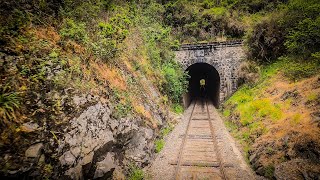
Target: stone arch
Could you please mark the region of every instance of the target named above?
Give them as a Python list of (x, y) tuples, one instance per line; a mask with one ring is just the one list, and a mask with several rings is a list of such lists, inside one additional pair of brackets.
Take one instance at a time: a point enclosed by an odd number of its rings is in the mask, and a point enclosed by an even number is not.
[[(192, 64), (188, 67), (184, 69), (188, 72), (188, 73), (190, 77), (189, 80), (188, 91), (184, 96), (183, 101), (184, 99), (184, 104), (186, 107), (189, 106), (192, 101), (197, 98), (205, 98), (211, 100), (216, 107), (218, 107), (221, 99), (220, 97), (221, 95), (220, 85), (223, 80), (217, 68), (210, 64), (205, 62), (197, 62)], [(200, 86), (200, 81), (201, 79), (205, 79), (206, 83), (204, 87)]]
[(224, 101), (228, 97), (234, 92), (236, 91), (238, 78), (237, 71), (240, 65), (240, 63), (245, 57), (245, 55), (241, 40), (239, 41), (213, 42), (211, 43), (189, 44), (182, 45), (179, 50), (175, 52), (177, 62), (181, 64), (182, 68), (187, 69), (191, 66), (198, 63), (205, 63), (210, 65), (215, 68), (218, 72), (220, 77), (220, 102)]

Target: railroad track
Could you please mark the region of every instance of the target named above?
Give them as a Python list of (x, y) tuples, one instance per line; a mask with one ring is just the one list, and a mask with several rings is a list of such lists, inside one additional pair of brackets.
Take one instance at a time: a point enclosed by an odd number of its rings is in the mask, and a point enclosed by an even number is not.
[(217, 150), (217, 143), (214, 135), (212, 122), (211, 120), (209, 108), (208, 106), (209, 102), (204, 100), (198, 100), (194, 103), (191, 115), (188, 121), (187, 129), (183, 137), (182, 145), (181, 145), (177, 161), (172, 164), (176, 166), (175, 179), (213, 179), (217, 180), (222, 179), (226, 179), (224, 174), (224, 170), (221, 164), (221, 160), (219, 154)]

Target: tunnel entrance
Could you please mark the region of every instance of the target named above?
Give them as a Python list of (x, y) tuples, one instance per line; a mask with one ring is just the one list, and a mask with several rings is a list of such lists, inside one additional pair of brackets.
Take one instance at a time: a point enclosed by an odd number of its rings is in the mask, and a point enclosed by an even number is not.
[[(201, 98), (203, 99), (210, 100), (213, 102), (214, 106), (218, 108), (219, 104), (220, 79), (220, 77), (218, 71), (212, 66), (206, 63), (197, 63), (188, 67), (186, 71), (187, 71), (190, 77), (189, 82), (188, 91), (184, 96), (183, 98), (185, 107), (189, 106), (191, 102), (197, 98)], [(205, 85), (203, 85), (203, 82), (205, 82)]]

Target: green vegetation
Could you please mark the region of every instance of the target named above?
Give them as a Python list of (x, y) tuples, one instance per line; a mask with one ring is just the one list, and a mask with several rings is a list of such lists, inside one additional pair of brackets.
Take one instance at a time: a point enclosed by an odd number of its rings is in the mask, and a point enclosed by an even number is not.
[(265, 167), (265, 172), (264, 176), (269, 178), (272, 179), (273, 178), (274, 170), (275, 172), (275, 167), (272, 165), (267, 165), (269, 166)]
[(224, 110), (223, 113), (223, 114), (225, 117), (229, 117), (231, 113), (230, 110), (226, 109), (228, 110)]
[[(72, 109), (73, 103), (70, 96), (84, 94), (99, 97), (97, 101), (108, 102), (112, 111), (111, 117), (117, 119), (131, 116), (140, 121), (139, 125), (151, 126), (155, 130), (159, 126), (154, 113), (159, 113), (157, 107), (162, 111), (170, 109), (182, 114), (181, 95), (186, 92), (187, 76), (183, 69), (176, 63), (173, 50), (179, 49), (180, 43), (174, 36), (171, 27), (165, 24), (162, 15), (165, 11), (165, 5), (155, 1), (119, 1), (111, 0), (75, 1), (68, 0), (59, 2), (43, 1), (20, 1), (0, 3), (0, 37), (1, 58), (5, 56), (4, 61), (0, 60), (0, 73), (2, 88), (7, 83), (11, 90), (1, 90), (0, 101), (1, 131), (1, 148), (14, 147), (20, 146), (24, 138), (18, 138), (22, 132), (14, 132), (23, 123), (31, 120), (39, 125), (48, 124), (50, 128), (49, 136), (54, 136), (54, 143), (59, 143), (60, 136), (62, 135), (60, 125), (66, 122), (75, 113)], [(144, 76), (154, 85), (164, 101), (158, 102), (154, 99), (147, 99), (150, 85), (144, 83)], [(55, 157), (53, 157), (52, 164), (44, 167), (41, 173), (41, 177), (50, 179), (56, 170)], [(156, 152), (160, 151), (164, 145), (163, 137), (172, 130), (172, 126), (161, 130), (161, 139), (156, 142)], [(135, 167), (130, 174), (130, 179), (145, 179), (143, 171)], [(29, 143), (31, 137), (27, 136), (25, 143)], [(78, 108), (84, 108), (90, 104), (84, 104)], [(154, 103), (154, 107), (148, 104)]]
[(126, 102), (124, 103), (120, 103), (115, 106), (115, 112), (113, 114), (114, 117), (118, 119), (121, 118), (125, 117), (129, 114), (130, 114), (133, 108), (132, 107), (130, 103)]
[(172, 131), (174, 127), (173, 125), (169, 123), (165, 128), (161, 129), (159, 139), (158, 138), (155, 142), (155, 152), (158, 153), (162, 150), (165, 144), (164, 138)]
[[(168, 64), (165, 64), (162, 70), (162, 74), (164, 75), (166, 81), (163, 83), (162, 88), (165, 93), (169, 95), (170, 99), (175, 103), (177, 103), (181, 102), (181, 98), (182, 96), (186, 91), (188, 83), (186, 74), (180, 69), (177, 70), (178, 67), (179, 69), (178, 65), (175, 65), (172, 63)], [(176, 108), (178, 107), (173, 107)]]
[(72, 19), (65, 19), (65, 22), (64, 22), (60, 31), (60, 35), (65, 38), (69, 38), (74, 40), (78, 42), (82, 42), (83, 43), (88, 41), (88, 36), (86, 30), (86, 24), (84, 23), (77, 23)]
[[(231, 15), (231, 8), (229, 7), (229, 3), (219, 4), (213, 1), (203, 1), (205, 2), (197, 1), (178, 0), (174, 1), (171, 1), (164, 3), (165, 8), (164, 15), (164, 22), (169, 26), (173, 27), (173, 32), (178, 39), (183, 43), (202, 41), (211, 41), (216, 40), (221, 37), (237, 38), (241, 38), (244, 34), (244, 30), (243, 26), (239, 23), (240, 21), (239, 17)], [(230, 8), (230, 11), (226, 10)]]
[(248, 45), (253, 59), (254, 59), (260, 62), (269, 62), (274, 61), (279, 57), (283, 55), (289, 54), (301, 57), (306, 60), (311, 58), (312, 54), (318, 53), (320, 45), (319, 43), (320, 35), (319, 37), (320, 7), (320, 2), (316, 0), (307, 1), (299, 0), (291, 0), (286, 3), (277, 4), (277, 9), (265, 15), (264, 20), (254, 25), (252, 33), (248, 33)]
[[(28, 2), (26, 7), (21, 1), (14, 3), (10, 2), (0, 5), (5, 7), (2, 12), (10, 18), (0, 20), (1, 27), (0, 32), (2, 42), (0, 46), (10, 53), (17, 54), (27, 52), (26, 57), (37, 57), (29, 61), (22, 62), (20, 74), (29, 82), (33, 83), (31, 90), (42, 89), (45, 83), (47, 74), (47, 66), (61, 67), (61, 71), (53, 76), (52, 81), (47, 82), (53, 84), (55, 88), (61, 89), (72, 86), (78, 89), (85, 90), (102, 85), (96, 78), (100, 75), (92, 67), (91, 62), (104, 63), (112, 68), (122, 67), (124, 63), (118, 59), (124, 53), (124, 49), (133, 44), (124, 44), (125, 40), (134, 33), (135, 37), (143, 37), (136, 42), (144, 45), (140, 47), (140, 57), (147, 58), (142, 60), (131, 58), (130, 62), (146, 75), (151, 77), (164, 96), (168, 97), (169, 103), (175, 111), (181, 112), (181, 96), (186, 91), (187, 75), (175, 61), (172, 49), (178, 49), (179, 43), (171, 34), (171, 27), (164, 24), (160, 14), (164, 13), (165, 6), (154, 1), (142, 2), (124, 2), (100, 0), (95, 0), (90, 2), (76, 1), (68, 1), (55, 3), (43, 1), (39, 4), (35, 2)], [(115, 117), (124, 117), (132, 112), (131, 100), (121, 102), (115, 108)], [(115, 102), (126, 97), (125, 93), (120, 93), (120, 97), (114, 98)], [(104, 18), (101, 14), (105, 14), (109, 18)], [(114, 91), (114, 86), (108, 90)], [(36, 27), (40, 30), (46, 30), (37, 32)], [(127, 91), (120, 88), (120, 91)]]
[(160, 136), (163, 138), (166, 136), (173, 130), (174, 126), (173, 125), (169, 123), (166, 127), (161, 130)]
[(163, 139), (158, 139), (160, 140), (156, 140), (155, 143), (155, 152), (158, 153), (163, 149), (165, 143)]
[(182, 114), (184, 111), (184, 109), (182, 105), (180, 104), (175, 103), (175, 104), (172, 105), (172, 108), (173, 112), (174, 112), (178, 114)]
[(168, 123), (166, 127), (162, 128), (160, 132), (159, 137), (155, 142), (155, 152), (158, 153), (162, 150), (165, 144), (164, 138), (174, 129), (174, 126), (170, 123)]
[[(275, 102), (263, 96), (263, 92), (271, 85), (273, 77), (279, 73), (293, 82), (297, 82), (320, 73), (320, 1), (316, 0), (305, 1), (301, 0), (222, 0), (218, 1), (208, 0), (201, 1), (195, 0), (146, 0), (134, 1), (98, 0), (82, 1), (78, 0), (52, 1), (25, 1), (20, 0), (0, 3), (0, 41), (1, 57), (5, 57), (0, 62), (1, 87), (0, 92), (0, 106), (1, 130), (5, 130), (7, 125), (20, 126), (24, 119), (33, 120), (41, 125), (48, 124), (55, 131), (54, 124), (65, 109), (62, 103), (68, 104), (65, 99), (53, 95), (49, 97), (48, 92), (59, 92), (65, 95), (67, 90), (75, 89), (86, 94), (94, 94), (105, 98), (114, 105), (111, 117), (118, 119), (131, 115), (138, 116), (145, 120), (144, 124), (157, 128), (158, 124), (154, 121), (153, 116), (145, 107), (147, 92), (141, 80), (143, 76), (151, 80), (161, 93), (161, 99), (158, 105), (182, 114), (181, 97), (186, 92), (188, 76), (175, 60), (173, 49), (177, 50), (181, 44), (239, 39), (245, 40), (250, 60), (254, 63), (248, 65), (247, 70), (260, 75), (259, 79), (243, 85), (225, 104), (223, 115), (231, 119), (225, 123), (245, 147), (245, 152), (249, 151), (255, 139), (269, 132), (268, 123), (275, 123), (287, 116), (282, 109), (294, 104), (294, 98), (289, 98), (281, 102)], [(169, 125), (160, 132), (159, 138), (155, 143), (155, 151), (160, 152), (164, 145), (164, 137), (172, 130), (173, 126)], [(143, 171), (134, 167), (129, 179), (144, 179)], [(302, 122), (304, 117), (294, 113), (288, 122), (293, 126)], [(49, 178), (54, 170), (54, 164), (44, 168), (44, 174)], [(265, 169), (266, 176), (271, 178), (274, 170), (273, 165)], [(320, 97), (311, 93), (307, 98), (310, 102), (318, 101)], [(12, 135), (6, 132), (0, 135), (7, 139)], [(11, 139), (19, 146), (19, 140)], [(12, 144), (8, 141), (4, 146)]]
[(320, 99), (320, 95), (316, 93), (312, 93), (308, 95), (307, 98), (308, 101), (314, 101), (318, 99), (319, 97)]
[(0, 117), (2, 120), (0, 123), (3, 124), (8, 124), (10, 120), (16, 120), (15, 111), (16, 109), (20, 107), (20, 100), (19, 96), (17, 92), (8, 92), (8, 88), (4, 87), (5, 88), (1, 88), (0, 101)]
[[(134, 31), (139, 31), (143, 38), (143, 46), (141, 50), (148, 58), (150, 65), (137, 60), (133, 63), (136, 68), (149, 76), (153, 76), (155, 82), (163, 94), (167, 96), (174, 111), (181, 112), (181, 108), (175, 104), (181, 103), (181, 95), (186, 92), (187, 76), (175, 62), (172, 50), (177, 49), (180, 43), (191, 42), (206, 42), (215, 40), (236, 39), (245, 39), (249, 48), (250, 58), (261, 63), (275, 62), (279, 57), (290, 55), (302, 57), (300, 61), (293, 61), (289, 58), (293, 65), (288, 67), (286, 75), (294, 81), (316, 73), (315, 67), (319, 65), (319, 19), (320, 6), (318, 1), (314, 0), (307, 2), (302, 0), (276, 1), (251, 0), (195, 1), (180, 0), (166, 1), (145, 1), (133, 2), (106, 0), (95, 0), (90, 2), (76, 1), (68, 1), (55, 3), (43, 1), (40, 3), (30, 2), (29, 6), (25, 6), (20, 2), (3, 4), (3, 12), (8, 18), (3, 18), (0, 22), (2, 26), (0, 30), (1, 40), (8, 50), (18, 53), (19, 49), (11, 46), (16, 44), (15, 41), (23, 43), (32, 38), (22, 33), (27, 30), (30, 24), (38, 26), (53, 26), (57, 29), (62, 39), (60, 43), (63, 49), (76, 51), (78, 46), (74, 46), (73, 42), (77, 43), (82, 47), (77, 51), (82, 53), (78, 67), (91, 61), (102, 62), (107, 64), (118, 65), (122, 63), (117, 59), (123, 52), (124, 42)], [(79, 79), (75, 80), (69, 76), (70, 72), (66, 72), (55, 79), (55, 83), (60, 87), (72, 81), (81, 86), (82, 72), (78, 73)], [(70, 57), (58, 56), (61, 49), (57, 48), (49, 57), (64, 61)], [(43, 80), (45, 72), (40, 72), (32, 77), (33, 81)], [(74, 65), (67, 62), (62, 66), (66, 70)], [(298, 67), (301, 61), (309, 62), (303, 66)], [(34, 47), (30, 52), (38, 51), (39, 47)], [(103, 13), (109, 18), (101, 18)], [(62, 77), (69, 77), (68, 82)]]
[[(318, 75), (320, 71), (320, 67), (317, 60), (309, 59), (309, 61), (298, 59), (298, 57), (293, 55), (289, 55), (285, 57), (278, 57), (275, 61), (260, 67), (259, 78), (256, 82), (252, 82), (245, 84), (224, 103), (223, 108), (223, 114), (227, 119), (224, 123), (234, 136), (242, 144), (248, 164), (249, 162), (249, 156), (261, 151), (260, 147), (265, 147), (263, 151), (264, 155), (259, 154), (259, 162), (263, 164), (263, 168), (260, 174), (272, 180), (277, 162), (284, 162), (289, 160), (284, 157), (279, 157), (285, 152), (278, 145), (274, 145), (275, 139), (275, 133), (284, 134), (290, 136), (290, 127), (306, 126), (306, 115), (302, 112), (310, 110), (296, 111), (297, 101), (304, 101), (307, 103), (312, 104), (317, 97), (312, 85), (302, 85), (298, 83), (301, 81), (307, 81)], [(302, 98), (302, 91), (311, 90), (311, 93)], [(296, 143), (293, 142), (289, 145), (287, 141), (283, 144), (288, 148)], [(292, 94), (284, 99), (283, 97), (284, 94)], [(299, 108), (305, 108), (304, 103), (300, 102), (301, 106)], [(299, 93), (295, 88), (300, 88)], [(267, 158), (264, 160), (261, 158)]]
[(133, 165), (130, 167), (128, 179), (131, 180), (141, 180), (145, 179), (145, 174), (142, 169), (141, 169), (134, 165)]
[[(274, 76), (283, 66), (287, 62), (283, 61), (279, 61), (270, 65), (262, 67), (260, 74), (260, 79), (257, 83), (250, 85), (245, 85), (240, 88), (235, 94), (228, 99), (224, 105), (225, 108), (222, 114), (230, 120), (224, 122), (227, 126), (235, 136), (243, 145), (247, 154), (250, 149), (250, 146), (254, 143), (255, 139), (268, 132), (268, 127), (263, 123), (265, 119), (269, 119), (272, 121), (277, 121), (281, 119), (283, 114), (282, 111), (281, 106), (272, 102), (269, 99), (262, 97), (263, 93), (262, 93), (268, 86), (273, 79), (269, 79)], [(230, 119), (231, 116), (237, 116), (237, 119)]]
[(320, 61), (304, 61), (292, 60), (288, 60), (288, 58), (286, 58), (285, 62), (286, 62), (284, 71), (284, 75), (293, 81), (296, 81), (301, 79), (310, 77), (316, 74), (320, 71)]

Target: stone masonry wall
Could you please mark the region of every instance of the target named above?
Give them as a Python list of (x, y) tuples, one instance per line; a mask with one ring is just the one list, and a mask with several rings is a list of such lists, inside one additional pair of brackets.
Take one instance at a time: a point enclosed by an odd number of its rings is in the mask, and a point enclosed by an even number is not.
[(238, 74), (238, 69), (240, 66), (241, 61), (245, 58), (245, 54), (243, 46), (242, 41), (228, 41), (226, 42), (218, 42), (207, 44), (202, 44), (190, 45), (192, 44), (182, 45), (181, 47), (176, 53), (176, 60), (182, 65), (185, 70), (190, 66), (196, 63), (206, 63), (211, 65), (218, 71), (220, 78), (220, 102), (222, 102), (233, 93), (237, 90)]

